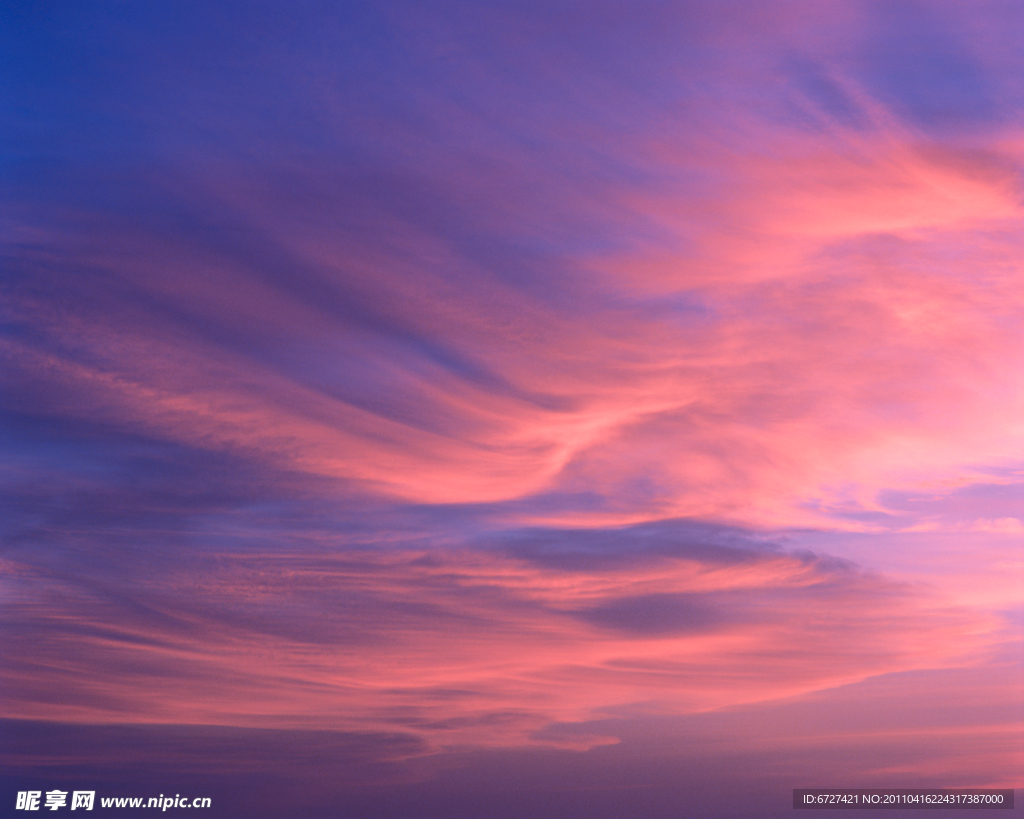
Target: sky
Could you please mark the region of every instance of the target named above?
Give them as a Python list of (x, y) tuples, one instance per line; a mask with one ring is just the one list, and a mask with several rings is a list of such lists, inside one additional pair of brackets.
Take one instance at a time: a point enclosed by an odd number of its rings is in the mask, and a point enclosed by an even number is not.
[(1024, 11), (1018, 2), (810, 2), (321, 0), (13, 1), (2, 9), (2, 321), (0, 816), (13, 815), (17, 790), (95, 790), (99, 796), (210, 796), (209, 816), (354, 819), (788, 817), (794, 787), (1024, 787), (1024, 203)]

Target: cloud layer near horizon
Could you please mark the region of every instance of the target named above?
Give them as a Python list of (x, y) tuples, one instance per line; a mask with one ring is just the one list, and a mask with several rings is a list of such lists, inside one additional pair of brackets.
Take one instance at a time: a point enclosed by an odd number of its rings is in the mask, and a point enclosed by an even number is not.
[(149, 566), (149, 548), (112, 564), (113, 554), (70, 548), (49, 565), (6, 562), (12, 602), (8, 609), (9, 660), (6, 685), (11, 716), (98, 723), (158, 722), (369, 731), (410, 731), (433, 747), (535, 743), (584, 747), (611, 739), (560, 734), (554, 726), (625, 714), (681, 714), (790, 696), (894, 671), (978, 662), (992, 653), (1006, 624), (905, 585), (870, 576), (843, 562), (764, 548), (726, 532), (696, 531), (678, 526), (603, 531), (535, 530), (480, 548), (340, 548), (336, 542), (312, 551), (194, 553), (186, 562), (159, 560)]

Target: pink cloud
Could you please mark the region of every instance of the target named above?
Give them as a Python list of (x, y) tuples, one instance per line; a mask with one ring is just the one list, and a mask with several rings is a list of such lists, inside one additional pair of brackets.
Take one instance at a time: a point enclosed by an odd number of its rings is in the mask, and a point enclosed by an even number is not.
[[(1019, 216), (1014, 176), (1021, 159), (1008, 136), (975, 147), (930, 143), (859, 94), (875, 121), (866, 131), (831, 123), (827, 136), (762, 127), (761, 148), (680, 132), (679, 159), (648, 152), (649, 171), (663, 178), (656, 189), (605, 181), (598, 195), (563, 193), (543, 207), (556, 224), (573, 211), (628, 238), (622, 248), (557, 260), (587, 292), (567, 311), (490, 272), (456, 243), (378, 208), (352, 216), (368, 236), (331, 229), (329, 214), (350, 206), (324, 183), (305, 202), (284, 201), (287, 190), (234, 171), (166, 184), (168, 194), (210, 202), (259, 238), (256, 249), (190, 246), (160, 228), (109, 237), (116, 227), (93, 223), (89, 249), (76, 256), (211, 330), (197, 334), (165, 315), (153, 319), (137, 303), (116, 316), (48, 313), (44, 305), (21, 304), (40, 328), (89, 355), (77, 359), (7, 343), (10, 357), (27, 371), (44, 372), (77, 396), (78, 411), (214, 450), (240, 450), (290, 469), (362, 483), (390, 497), (424, 503), (495, 502), (551, 491), (597, 491), (609, 499), (603, 512), (578, 511), (535, 520), (630, 522), (686, 515), (760, 525), (854, 525), (824, 511), (842, 502), (877, 511), (877, 492), (970, 477), (974, 465), (999, 463), (1020, 446), (1021, 395), (1008, 362), (1020, 345), (1020, 244), (1011, 228)], [(476, 181), (445, 177), (459, 208), (472, 206), (486, 180), (510, 175), (494, 158)], [(529, 211), (514, 195), (476, 228), (501, 235), (500, 223)], [(693, 168), (716, 169), (722, 185), (695, 196), (684, 181)], [(716, 126), (726, 137), (743, 129), (743, 112), (725, 110)], [(263, 351), (242, 349), (257, 326)], [(657, 305), (654, 295), (681, 299), (678, 310)], [(512, 168), (526, 159), (512, 152), (504, 161)]]
[[(433, 746), (506, 746), (530, 742), (562, 742), (537, 732), (555, 723), (580, 723), (617, 713), (686, 714), (797, 695), (895, 671), (977, 663), (989, 654), (1000, 621), (902, 586), (846, 568), (783, 554), (753, 553), (724, 562), (666, 557), (601, 570), (565, 569), (490, 551), (351, 552), (323, 558), (277, 555), (218, 557), (216, 573), (179, 569), (164, 577), (138, 578), (130, 599), (120, 594), (101, 603), (102, 582), (88, 595), (66, 592), (60, 609), (28, 603), (11, 611), (17, 626), (6, 681), (8, 716), (81, 722), (180, 722), (258, 727), (313, 727), (352, 731), (406, 730), (420, 735)], [(574, 748), (610, 740), (586, 733), (564, 739)]]

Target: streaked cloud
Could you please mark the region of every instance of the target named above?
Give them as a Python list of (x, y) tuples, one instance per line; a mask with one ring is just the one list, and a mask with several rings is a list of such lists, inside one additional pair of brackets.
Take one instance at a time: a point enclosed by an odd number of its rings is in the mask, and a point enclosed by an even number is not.
[[(409, 786), (381, 815), (428, 791), (434, 816), (468, 814), (424, 782), (457, 782), (497, 759), (538, 792), (553, 792), (546, 759), (572, 774), (588, 795), (651, 762), (654, 807), (683, 763), (747, 760), (746, 788), (775, 790), (802, 771), (825, 779), (1010, 786), (1019, 760), (1022, 401), (1024, 85), (1019, 81), (1024, 17), (1013, 2), (699, 4), (379, 2), (222, 3), (14, 9), (5, 204), (0, 353), (3, 359), (4, 706), (19, 772), (46, 755), (29, 735), (64, 730), (85, 748), (127, 746), (186, 771), (183, 731), (232, 762), (236, 782), (259, 776), (275, 750), (303, 742), (341, 761), (366, 756), (342, 788), (363, 810), (361, 781)], [(60, 770), (96, 772), (81, 751)], [(280, 777), (310, 767), (297, 751)], [(253, 741), (266, 755), (230, 751)]]
[[(223, 725), (411, 732), (433, 747), (558, 741), (541, 733), (547, 724), (584, 722), (620, 712), (688, 713), (800, 694), (894, 671), (978, 662), (996, 642), (1002, 622), (832, 559), (758, 546), (731, 532), (697, 532), (681, 527), (612, 529), (595, 536), (584, 530), (523, 532), (511, 545), (382, 549), (321, 547), (321, 552), (194, 552), (185, 564), (148, 568), (141, 557), (116, 570), (10, 564), (15, 601), (9, 610), (9, 706), (19, 718), (57, 718), (80, 722), (186, 722)], [(569, 742), (590, 744), (601, 739), (570, 737)]]

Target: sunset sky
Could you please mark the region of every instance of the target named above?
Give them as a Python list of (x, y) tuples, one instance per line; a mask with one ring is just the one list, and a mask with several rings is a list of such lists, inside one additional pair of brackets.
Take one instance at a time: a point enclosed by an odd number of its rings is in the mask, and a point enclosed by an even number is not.
[(1024, 787), (1024, 7), (1019, 2), (506, 0), (178, 0), (20, 1), (2, 10), (2, 414), (0, 816), (12, 815), (16, 790), (88, 789), (112, 796), (210, 795), (210, 817), (381, 819), (790, 817), (793, 787)]

